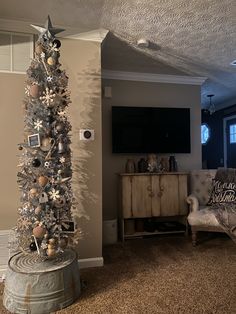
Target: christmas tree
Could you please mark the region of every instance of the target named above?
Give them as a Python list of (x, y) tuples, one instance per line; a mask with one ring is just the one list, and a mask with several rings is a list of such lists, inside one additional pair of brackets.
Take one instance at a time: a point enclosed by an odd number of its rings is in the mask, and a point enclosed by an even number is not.
[(70, 95), (68, 89), (68, 79), (59, 62), (61, 42), (54, 36), (64, 29), (53, 28), (49, 15), (44, 27), (33, 25), (40, 33), (36, 43), (34, 57), (27, 72), (27, 78), (24, 103), (25, 113), (24, 142), (18, 146), (21, 151), (18, 176), (18, 182), (21, 192), (21, 205), (18, 210), (19, 214), (16, 230), (19, 248), (24, 251), (37, 251), (40, 256), (46, 258), (51, 258), (64, 251), (74, 232), (74, 224), (71, 210), (73, 199), (71, 184), (72, 173), (71, 164), (70, 135), (71, 125), (68, 120), (66, 110), (70, 102)]

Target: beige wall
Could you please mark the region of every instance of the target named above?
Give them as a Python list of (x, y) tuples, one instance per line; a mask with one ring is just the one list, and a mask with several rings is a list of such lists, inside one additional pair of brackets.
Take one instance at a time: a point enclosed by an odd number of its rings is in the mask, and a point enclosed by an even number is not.
[(14, 226), (17, 216), (17, 209), (20, 204), (19, 198), (20, 194), (18, 190), (18, 186), (16, 180), (18, 157), (19, 151), (17, 145), (24, 140), (23, 133), (23, 109), (24, 87), (25, 75), (17, 74), (10, 74), (0, 73), (0, 141), (1, 145), (0, 166), (0, 175), (1, 179), (0, 186), (0, 211), (1, 215), (0, 224), (0, 229), (10, 229)]
[(113, 219), (117, 217), (117, 177), (116, 173), (124, 172), (125, 168), (125, 164), (128, 157), (132, 158), (137, 162), (143, 155), (136, 155), (112, 154), (111, 125), (111, 106), (134, 106), (167, 107), (180, 107), (191, 108), (191, 154), (175, 154), (178, 164), (179, 170), (201, 169), (201, 151), (200, 130), (201, 120), (200, 97), (200, 86), (173, 84), (138, 82), (114, 80), (107, 80), (103, 79), (103, 86), (112, 86), (112, 98), (103, 98), (102, 104), (103, 112), (103, 215), (104, 219)]
[[(65, 69), (69, 78), (69, 88), (71, 91), (71, 98), (72, 102), (70, 110), (71, 120), (73, 129), (72, 134), (72, 146), (74, 170), (73, 187), (75, 192), (75, 196), (79, 197), (79, 202), (77, 208), (77, 217), (80, 217), (79, 221), (83, 234), (83, 238), (79, 244), (79, 258), (99, 257), (102, 256), (102, 162), (101, 125), (101, 83), (100, 74), (101, 70), (100, 57), (100, 44), (98, 43), (67, 39), (63, 39), (62, 42), (60, 61), (63, 69)], [(18, 160), (17, 155), (18, 153), (17, 144), (23, 140), (23, 111), (21, 106), (24, 95), (24, 89), (26, 76), (14, 74), (6, 74), (0, 73), (0, 84), (1, 88), (0, 99), (0, 132), (1, 142), (0, 173), (2, 179), (0, 185), (0, 207), (1, 213), (0, 226), (0, 230), (12, 228), (15, 224), (17, 216), (17, 208), (20, 204), (19, 199), (18, 187), (16, 183), (17, 164)], [(79, 129), (88, 127), (95, 130), (95, 141), (83, 143), (79, 139)]]
[[(62, 39), (61, 62), (69, 77), (69, 88), (71, 91), (71, 96), (72, 104), (70, 108), (70, 115), (72, 126), (72, 156), (73, 166), (73, 186), (75, 195), (78, 201), (77, 207), (79, 220), (78, 221), (83, 233), (83, 237), (79, 245), (79, 257), (83, 258), (98, 257), (102, 256), (102, 145), (101, 122), (101, 67), (100, 44), (92, 42), (70, 39)], [(95, 140), (84, 142), (79, 140), (79, 130), (84, 128), (95, 129)]]

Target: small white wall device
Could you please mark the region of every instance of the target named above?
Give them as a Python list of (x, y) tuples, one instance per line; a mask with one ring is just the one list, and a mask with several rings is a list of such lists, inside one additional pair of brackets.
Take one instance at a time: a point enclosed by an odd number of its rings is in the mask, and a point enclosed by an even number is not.
[(87, 141), (95, 140), (94, 139), (94, 137), (95, 133), (93, 129), (80, 129), (80, 140)]
[(107, 98), (112, 98), (112, 87), (108, 86), (105, 86), (104, 89), (104, 97)]

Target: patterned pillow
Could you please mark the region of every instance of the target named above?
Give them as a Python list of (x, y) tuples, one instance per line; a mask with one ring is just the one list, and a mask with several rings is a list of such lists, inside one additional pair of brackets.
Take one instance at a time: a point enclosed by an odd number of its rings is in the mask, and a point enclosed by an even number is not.
[(212, 180), (213, 186), (210, 198), (207, 205), (209, 205), (221, 203), (231, 203), (236, 202), (236, 183), (230, 182), (222, 182), (218, 180)]

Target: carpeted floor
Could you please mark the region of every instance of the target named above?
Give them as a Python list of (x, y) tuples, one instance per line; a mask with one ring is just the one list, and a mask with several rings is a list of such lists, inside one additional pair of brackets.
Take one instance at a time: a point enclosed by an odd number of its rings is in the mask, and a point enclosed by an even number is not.
[[(123, 245), (119, 244), (105, 248), (104, 253), (105, 266), (100, 268), (92, 268), (81, 271), (81, 277), (86, 283), (80, 298), (75, 304), (63, 310), (56, 312), (56, 314), (74, 314), (78, 313), (87, 314), (111, 314), (115, 313), (124, 314), (150, 314), (154, 313), (163, 314), (216, 314), (236, 314), (236, 246), (228, 237), (219, 235), (201, 243), (196, 248), (192, 247), (190, 240), (182, 236), (176, 237), (159, 237), (144, 239), (129, 240)], [(9, 313), (0, 304), (0, 314)], [(1, 285), (1, 295), (3, 290), (3, 285)]]

